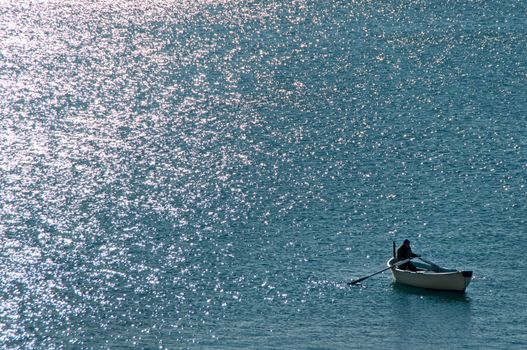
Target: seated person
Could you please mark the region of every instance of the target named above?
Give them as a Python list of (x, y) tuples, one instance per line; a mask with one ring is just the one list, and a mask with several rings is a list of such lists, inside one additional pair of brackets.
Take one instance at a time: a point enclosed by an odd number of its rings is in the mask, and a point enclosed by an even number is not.
[[(410, 245), (410, 241), (407, 239), (405, 239), (402, 245), (398, 248), (397, 253), (396, 261), (400, 261), (415, 257), (419, 257), (421, 255), (414, 254), (411, 249)], [(402, 270), (418, 271), (415, 265), (410, 261), (409, 261), (397, 267)]]

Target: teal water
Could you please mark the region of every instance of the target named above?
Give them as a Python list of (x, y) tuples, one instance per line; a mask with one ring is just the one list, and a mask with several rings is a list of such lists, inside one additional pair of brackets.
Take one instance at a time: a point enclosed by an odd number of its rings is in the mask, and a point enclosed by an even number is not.
[[(0, 347), (7, 349), (350, 349), (526, 349), (527, 302), (524, 261), (527, 208), (526, 172), (527, 168), (527, 7), (524, 1), (160, 1), (3, 1), (0, 7)], [(474, 270), (474, 278), (465, 295), (429, 292), (395, 286), (386, 272), (350, 288), (345, 282), (381, 270), (391, 254), (392, 240), (399, 241), (410, 238), (415, 251), (443, 266)]]

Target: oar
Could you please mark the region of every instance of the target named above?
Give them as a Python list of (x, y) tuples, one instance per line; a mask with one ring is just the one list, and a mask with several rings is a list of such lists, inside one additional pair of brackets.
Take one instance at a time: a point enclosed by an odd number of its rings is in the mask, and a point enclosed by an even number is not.
[(438, 272), (442, 270), (442, 268), (436, 264), (423, 258), (419, 256), (418, 259), (419, 259), (424, 262), (428, 264), (429, 264), (433, 271), (434, 270), (438, 270), (434, 272)]
[(349, 284), (347, 285), (354, 285), (363, 281), (373, 276), (381, 273), (393, 267), (397, 267), (410, 261), (413, 257), (412, 258), (406, 259), (398, 262), (392, 265), (374, 273), (369, 275), (347, 283)]

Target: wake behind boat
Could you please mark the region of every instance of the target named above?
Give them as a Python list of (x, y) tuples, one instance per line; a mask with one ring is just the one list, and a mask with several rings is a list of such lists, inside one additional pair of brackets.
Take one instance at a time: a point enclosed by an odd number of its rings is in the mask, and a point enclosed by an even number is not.
[(401, 269), (402, 264), (396, 262), (396, 258), (392, 258), (386, 263), (393, 275), (395, 281), (398, 283), (415, 287), (434, 290), (449, 291), (464, 293), (466, 289), (471, 281), (473, 275), (472, 271), (461, 271), (453, 269), (447, 269), (440, 267), (435, 264), (420, 258), (421, 262), (413, 262), (418, 271), (413, 271)]

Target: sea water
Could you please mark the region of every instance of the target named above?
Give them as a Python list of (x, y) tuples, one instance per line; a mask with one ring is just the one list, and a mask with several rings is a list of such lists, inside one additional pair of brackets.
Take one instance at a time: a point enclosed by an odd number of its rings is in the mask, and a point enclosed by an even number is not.
[[(525, 349), (527, 316), (526, 273), (524, 258), (527, 211), (527, 7), (525, 1), (343, 1), (277, 0), (1, 1), (0, 6), (0, 348), (13, 349)], [(347, 282), (383, 269), (392, 252), (392, 241), (399, 245), (405, 237), (411, 240), (414, 251), (445, 267), (474, 270), (474, 278), (465, 295), (431, 292), (394, 285), (388, 272), (367, 279), (360, 285), (348, 287)]]

